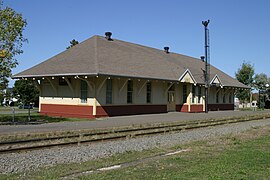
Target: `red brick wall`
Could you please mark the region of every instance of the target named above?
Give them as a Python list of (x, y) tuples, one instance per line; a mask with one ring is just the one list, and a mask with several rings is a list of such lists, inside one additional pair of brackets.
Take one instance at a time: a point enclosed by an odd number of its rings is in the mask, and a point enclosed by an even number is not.
[(188, 105), (176, 105), (176, 111), (183, 112), (188, 112)]
[[(93, 106), (65, 105), (45, 104), (41, 104), (41, 114), (51, 116), (69, 117), (82, 118), (91, 118), (109, 116), (133, 115), (140, 114), (167, 113), (167, 105), (135, 105), (103, 106), (97, 106), (96, 111), (97, 109), (96, 116), (93, 116)], [(208, 105), (209, 111), (228, 110), (234, 110), (234, 105), (232, 104), (210, 104)], [(190, 112), (203, 112), (203, 105), (191, 105), (190, 110)], [(176, 105), (176, 111), (183, 112), (188, 112), (188, 105)]]
[(96, 111), (97, 109), (96, 116), (96, 117), (113, 116), (129, 115), (144, 114), (164, 113), (168, 112), (167, 111), (167, 105), (120, 105), (118, 106), (97, 106)]
[(69, 117), (82, 118), (94, 118), (93, 113), (93, 107), (91, 106), (86, 106), (68, 105), (64, 105), (46, 104), (41, 104), (41, 114), (51, 116)]
[(190, 108), (190, 112), (203, 112), (203, 105), (191, 105)]
[(228, 110), (234, 110), (234, 104), (208, 104), (208, 110), (211, 111)]

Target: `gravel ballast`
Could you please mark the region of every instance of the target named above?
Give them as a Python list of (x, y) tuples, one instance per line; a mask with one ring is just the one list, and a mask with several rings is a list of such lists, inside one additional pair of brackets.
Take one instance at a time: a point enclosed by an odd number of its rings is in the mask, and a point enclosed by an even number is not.
[(233, 134), (237, 134), (255, 127), (266, 126), (270, 126), (270, 119), (263, 119), (254, 121), (244, 122), (204, 128), (197, 129), (168, 134), (145, 137), (115, 141), (92, 144), (83, 144), (79, 146), (57, 147), (47, 149), (28, 151), (29, 152), (14, 153), (0, 154), (0, 173), (7, 173), (22, 172), (26, 170), (37, 170), (39, 167), (50, 166), (57, 164), (70, 163), (77, 163), (113, 155), (119, 153), (130, 151), (140, 151), (157, 147), (167, 146), (166, 147), (187, 143), (198, 140), (203, 140), (211, 138), (219, 137), (223, 135)]

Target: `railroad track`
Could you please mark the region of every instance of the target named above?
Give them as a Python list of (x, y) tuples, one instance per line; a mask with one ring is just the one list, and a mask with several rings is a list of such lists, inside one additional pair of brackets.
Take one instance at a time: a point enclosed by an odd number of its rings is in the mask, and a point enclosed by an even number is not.
[(180, 122), (168, 123), (160, 124), (146, 125), (139, 127), (123, 127), (115, 129), (101, 129), (97, 131), (89, 130), (87, 133), (86, 131), (82, 132), (81, 131), (70, 134), (68, 132), (65, 134), (48, 137), (44, 137), (36, 138), (34, 136), (31, 138), (16, 140), (6, 140), (0, 142), (0, 153), (7, 153), (20, 151), (27, 150), (31, 150), (43, 148), (47, 148), (55, 146), (62, 146), (76, 144), (96, 142), (114, 140), (126, 138), (132, 138), (142, 136), (157, 134), (186, 130), (212, 126), (227, 124), (261, 119), (270, 118), (270, 113), (266, 114), (263, 114), (251, 116), (239, 117), (235, 117), (219, 119), (212, 119), (192, 121)]

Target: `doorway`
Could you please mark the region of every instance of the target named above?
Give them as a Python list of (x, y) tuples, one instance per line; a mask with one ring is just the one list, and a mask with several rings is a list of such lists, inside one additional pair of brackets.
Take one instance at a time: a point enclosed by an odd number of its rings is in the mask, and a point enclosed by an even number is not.
[(175, 92), (173, 91), (169, 91), (168, 94), (167, 109), (168, 112), (175, 111), (176, 111), (175, 95)]

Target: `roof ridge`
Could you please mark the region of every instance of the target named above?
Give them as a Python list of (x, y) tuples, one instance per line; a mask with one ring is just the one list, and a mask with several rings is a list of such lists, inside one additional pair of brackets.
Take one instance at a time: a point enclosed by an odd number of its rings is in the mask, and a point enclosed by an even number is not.
[[(173, 81), (177, 81), (184, 71), (188, 68), (197, 83), (202, 83), (204, 82), (201, 76), (203, 75), (201, 70), (204, 64), (199, 59), (189, 56), (172, 52), (168, 53), (163, 52), (163, 50), (143, 45), (116, 39), (112, 41), (107, 41), (103, 36), (95, 35), (83, 41), (77, 45), (54, 56), (39, 64), (16, 75), (15, 78), (24, 77), (50, 76), (87, 75), (95, 76), (99, 74), (115, 75), (127, 77), (133, 77), (159, 79)], [(211, 68), (211, 72), (217, 74), (224, 85), (229, 84), (227, 86), (246, 87), (222, 71), (212, 65)]]

